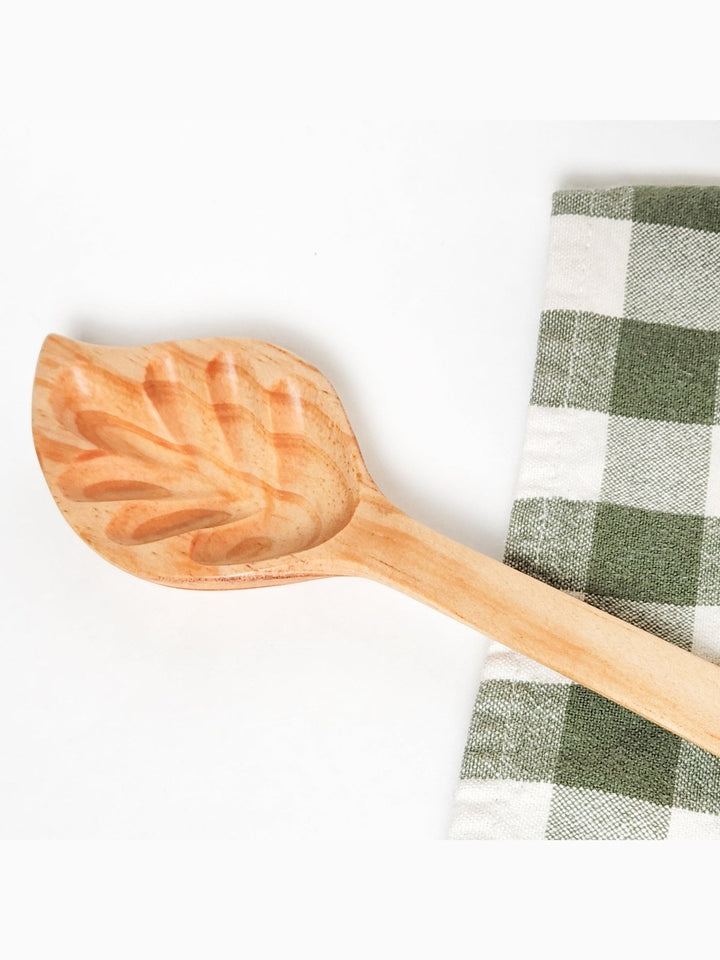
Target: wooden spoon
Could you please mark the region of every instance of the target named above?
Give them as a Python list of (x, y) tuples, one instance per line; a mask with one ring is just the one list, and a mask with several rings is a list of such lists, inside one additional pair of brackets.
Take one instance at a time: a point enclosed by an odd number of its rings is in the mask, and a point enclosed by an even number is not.
[(133, 574), (171, 586), (200, 589), (235, 589), (341, 575), (362, 576), (396, 587), (677, 734), (720, 757), (720, 668), (534, 579), (425, 528), (391, 505), (371, 480), (337, 395), (317, 369), (276, 346), (249, 339), (198, 339), (127, 348), (93, 346), (53, 335), (46, 339), (39, 359), (33, 395), (33, 429), (36, 449), (51, 492), (70, 525), (102, 556)]

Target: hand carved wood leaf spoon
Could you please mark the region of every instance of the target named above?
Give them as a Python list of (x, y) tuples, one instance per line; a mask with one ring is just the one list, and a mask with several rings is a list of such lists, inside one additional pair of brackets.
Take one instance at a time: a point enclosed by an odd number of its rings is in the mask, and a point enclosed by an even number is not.
[(33, 429), (36, 449), (51, 492), (70, 525), (102, 556), (135, 575), (171, 586), (201, 589), (234, 589), (340, 575), (362, 576), (394, 586), (720, 756), (720, 668), (534, 579), (421, 526), (389, 503), (375, 486), (365, 466), (344, 411), (331, 385), (314, 367), (274, 345), (247, 339), (197, 339), (129, 348), (101, 347), (50, 335), (39, 357), (33, 397)]

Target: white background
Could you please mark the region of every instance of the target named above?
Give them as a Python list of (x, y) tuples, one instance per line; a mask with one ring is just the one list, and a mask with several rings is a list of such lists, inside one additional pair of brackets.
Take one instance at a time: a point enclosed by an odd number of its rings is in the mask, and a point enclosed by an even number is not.
[[(175, 591), (140, 582), (101, 561), (66, 526), (47, 491), (32, 448), (29, 413), (33, 369), (43, 337), (51, 331), (99, 343), (126, 344), (201, 335), (255, 336), (277, 342), (319, 366), (337, 386), (376, 482), (399, 507), (448, 535), (500, 558), (518, 468), (541, 302), (551, 192), (559, 187), (648, 182), (720, 183), (720, 129), (716, 123), (620, 120), (611, 105), (653, 87), (646, 72), (633, 84), (613, 59), (605, 89), (582, 87), (619, 38), (611, 17), (594, 25), (595, 47), (578, 44), (570, 20), (487, 20), (473, 4), (138, 4), (27, 3), (5, 19), (0, 40), (0, 330), (3, 398), (2, 639), (0, 649), (0, 856), (10, 911), (1, 933), (8, 957), (442, 956), (468, 947), (494, 920), (550, 936), (555, 924), (543, 875), (546, 848), (443, 843), (485, 645), (483, 637), (386, 588), (349, 579), (224, 594)], [(609, 867), (606, 853), (586, 853)]]

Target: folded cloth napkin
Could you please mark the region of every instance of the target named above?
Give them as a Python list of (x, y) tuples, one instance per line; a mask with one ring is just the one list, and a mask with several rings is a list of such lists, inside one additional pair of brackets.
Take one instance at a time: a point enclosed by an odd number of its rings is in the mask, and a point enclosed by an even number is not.
[[(505, 562), (709, 660), (720, 660), (720, 187), (621, 187), (612, 189), (559, 191), (553, 197), (547, 285), (520, 475), (507, 538)], [(500, 645), (493, 642), (472, 716), (450, 836), (480, 839), (720, 839), (720, 760), (696, 747)]]

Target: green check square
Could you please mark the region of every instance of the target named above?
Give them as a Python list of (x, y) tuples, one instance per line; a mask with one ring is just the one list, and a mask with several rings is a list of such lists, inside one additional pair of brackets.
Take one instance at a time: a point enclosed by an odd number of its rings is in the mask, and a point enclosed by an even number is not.
[(674, 422), (712, 424), (714, 420), (715, 397), (720, 355), (720, 337), (716, 332), (625, 319), (620, 330), (610, 408), (610, 413), (622, 416)]
[(560, 589), (582, 591), (585, 587), (588, 566), (592, 545), (596, 506), (594, 502), (572, 501), (555, 498), (528, 498), (515, 501), (511, 515), (504, 563)]
[(697, 596), (697, 604), (702, 606), (713, 605), (720, 605), (720, 517), (707, 517), (704, 522), (699, 581)]
[(663, 224), (692, 229), (716, 232), (720, 231), (720, 192), (716, 188), (684, 186), (667, 187), (649, 186), (641, 186), (634, 189), (632, 217), (635, 221), (657, 224)]
[(482, 685), (477, 696), (464, 757), (461, 777), (468, 778), (512, 779), (527, 781), (552, 781), (561, 740), (566, 703), (571, 687), (569, 683), (555, 684), (503, 681), (488, 681)]
[(601, 502), (597, 507), (592, 549), (587, 578), (587, 593), (643, 601), (683, 605), (696, 603), (701, 566), (704, 525), (703, 517), (689, 514), (677, 514), (653, 511)]
[(565, 786), (605, 791), (649, 801), (661, 805), (672, 805), (675, 782), (675, 774), (680, 748), (680, 739), (658, 726), (580, 686), (574, 684), (570, 689), (565, 717), (565, 725), (555, 773), (555, 783)]
[(714, 756), (686, 741), (681, 742), (674, 798), (675, 805), (681, 808), (703, 813), (720, 814), (720, 758)]
[(531, 402), (537, 406), (571, 407), (603, 412), (607, 412), (612, 392), (616, 354), (622, 323), (621, 319), (592, 313), (562, 310), (555, 310), (542, 313)]
[(556, 191), (553, 196), (552, 209), (552, 215), (574, 215), (589, 216), (619, 219), (632, 219), (634, 199), (634, 187), (613, 187), (605, 189), (571, 189)]

